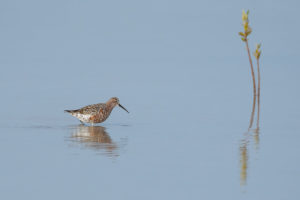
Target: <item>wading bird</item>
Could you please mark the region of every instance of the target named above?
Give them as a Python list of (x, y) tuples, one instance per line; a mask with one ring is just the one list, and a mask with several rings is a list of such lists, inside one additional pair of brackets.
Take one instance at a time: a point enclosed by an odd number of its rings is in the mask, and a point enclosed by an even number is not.
[(67, 112), (71, 114), (73, 116), (79, 119), (82, 124), (86, 123), (90, 123), (92, 124), (96, 123), (100, 123), (106, 120), (109, 116), (114, 107), (118, 105), (119, 106), (127, 112), (129, 113), (126, 108), (125, 108), (119, 103), (119, 99), (117, 97), (113, 97), (110, 99), (105, 103), (101, 103), (89, 105), (76, 110), (65, 110), (65, 112)]

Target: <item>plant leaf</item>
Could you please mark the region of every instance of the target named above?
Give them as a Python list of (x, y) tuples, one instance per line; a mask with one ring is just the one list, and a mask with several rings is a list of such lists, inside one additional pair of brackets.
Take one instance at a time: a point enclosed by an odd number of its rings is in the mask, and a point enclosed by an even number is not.
[(245, 37), (245, 34), (243, 32), (239, 32), (239, 35)]

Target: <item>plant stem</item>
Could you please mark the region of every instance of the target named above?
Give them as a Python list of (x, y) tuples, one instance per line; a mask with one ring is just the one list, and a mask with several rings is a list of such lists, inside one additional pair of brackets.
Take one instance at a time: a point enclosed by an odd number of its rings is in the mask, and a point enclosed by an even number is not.
[(257, 59), (257, 65), (258, 81), (258, 92), (257, 90), (258, 94), (257, 92), (258, 106), (257, 121), (257, 128), (259, 128), (259, 124), (260, 110), (260, 72), (259, 63), (259, 59)]
[(253, 81), (253, 93), (255, 97), (256, 94), (256, 84), (254, 70), (252, 61), (249, 47), (247, 38), (245, 42), (246, 43), (246, 47), (248, 54), (250, 64), (252, 77)]
[(246, 45), (246, 47), (249, 59), (251, 70), (252, 77), (253, 83), (253, 101), (252, 112), (250, 120), (249, 129), (252, 127), (254, 114), (255, 113), (256, 101), (256, 86), (255, 75), (252, 61), (249, 47), (247, 38), (245, 41)]
[(248, 130), (249, 132), (253, 124), (254, 114), (255, 114), (256, 100), (256, 95), (253, 95), (253, 97), (252, 110), (249, 124), (249, 126)]

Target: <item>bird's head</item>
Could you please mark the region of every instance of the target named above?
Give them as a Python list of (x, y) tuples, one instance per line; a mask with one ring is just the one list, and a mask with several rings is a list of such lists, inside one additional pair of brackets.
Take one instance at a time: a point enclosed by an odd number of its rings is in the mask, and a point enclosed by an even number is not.
[(127, 112), (129, 113), (128, 110), (119, 103), (119, 99), (117, 97), (113, 97), (106, 103), (109, 105), (113, 107), (117, 106), (117, 105), (123, 109)]

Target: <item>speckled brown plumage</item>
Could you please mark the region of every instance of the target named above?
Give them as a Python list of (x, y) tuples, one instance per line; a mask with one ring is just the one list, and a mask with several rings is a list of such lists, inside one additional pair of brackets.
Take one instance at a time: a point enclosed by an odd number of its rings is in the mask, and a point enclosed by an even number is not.
[(81, 121), (81, 123), (85, 122), (86, 123), (92, 123), (92, 124), (96, 123), (100, 123), (106, 120), (109, 116), (111, 112), (116, 105), (118, 105), (122, 108), (129, 113), (119, 102), (119, 99), (116, 97), (114, 97), (110, 99), (105, 103), (101, 103), (89, 105), (76, 110), (65, 110), (65, 112), (67, 112), (71, 114), (73, 116), (77, 118)]

